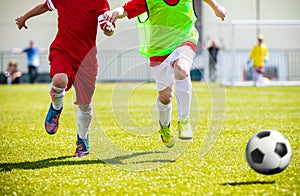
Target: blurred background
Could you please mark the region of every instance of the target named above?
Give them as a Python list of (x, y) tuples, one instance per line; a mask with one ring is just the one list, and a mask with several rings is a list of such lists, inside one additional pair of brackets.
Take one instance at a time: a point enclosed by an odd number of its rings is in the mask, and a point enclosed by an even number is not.
[[(252, 48), (257, 42), (257, 34), (264, 34), (265, 42), (269, 50), (269, 61), (266, 67), (265, 77), (272, 81), (290, 84), (296, 84), (300, 79), (300, 0), (281, 1), (277, 0), (245, 0), (241, 1), (229, 0), (217, 0), (222, 5), (228, 10), (226, 20), (222, 22), (213, 12), (207, 4), (196, 2), (196, 10), (198, 17), (196, 24), (200, 36), (196, 55), (192, 69), (192, 80), (209, 81), (208, 65), (209, 57), (207, 50), (213, 40), (217, 40), (217, 45), (220, 49), (218, 57), (218, 70), (219, 78), (223, 84), (236, 85), (251, 80), (251, 66), (246, 63)], [(28, 21), (29, 29), (20, 30), (16, 27), (14, 19), (33, 7), (41, 1), (33, 0), (22, 1), (18, 0), (0, 0), (0, 27), (1, 31), (0, 42), (0, 71), (3, 75), (11, 58), (18, 62), (18, 68), (24, 73), (23, 82), (27, 82), (26, 76), (27, 70), (27, 58), (25, 54), (17, 54), (11, 51), (15, 48), (24, 48), (28, 46), (30, 40), (34, 40), (35, 44), (44, 51), (40, 55), (40, 65), (38, 82), (50, 82), (48, 74), (49, 70), (48, 54), (47, 50), (55, 36), (57, 29), (57, 11), (49, 12)], [(136, 25), (136, 19), (125, 19), (117, 21), (117, 28), (113, 37), (106, 37), (99, 31), (97, 40), (99, 63), (99, 72), (98, 81), (152, 81), (148, 60), (140, 56), (138, 52), (138, 41)], [(125, 0), (109, 0), (112, 9), (125, 4)]]

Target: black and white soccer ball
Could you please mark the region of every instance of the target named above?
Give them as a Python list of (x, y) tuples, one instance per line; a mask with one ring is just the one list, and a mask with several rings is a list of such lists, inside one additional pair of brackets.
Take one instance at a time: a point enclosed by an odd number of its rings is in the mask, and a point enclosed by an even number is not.
[(259, 173), (269, 175), (280, 173), (282, 171), (289, 165), (291, 158), (292, 152), (290, 144), (288, 140), (284, 135), (277, 131), (271, 130), (262, 130), (254, 135), (248, 142), (246, 149), (246, 157), (249, 164), (252, 169)]

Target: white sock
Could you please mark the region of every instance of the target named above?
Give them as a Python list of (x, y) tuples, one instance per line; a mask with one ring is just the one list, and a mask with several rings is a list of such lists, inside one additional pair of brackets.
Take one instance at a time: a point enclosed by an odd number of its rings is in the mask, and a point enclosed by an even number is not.
[(192, 88), (191, 79), (192, 78), (188, 77), (182, 80), (176, 80), (176, 93), (178, 112), (178, 121), (179, 121), (183, 118), (188, 118), (190, 114), (191, 101), (192, 93)]
[(83, 139), (87, 139), (88, 135), (89, 128), (92, 120), (93, 115), (93, 111), (91, 106), (90, 109), (87, 111), (83, 111), (78, 108), (78, 132), (79, 138)]
[(162, 126), (168, 126), (170, 124), (172, 108), (172, 102), (170, 102), (170, 103), (166, 105), (160, 102), (158, 98), (157, 99), (157, 104), (159, 116), (159, 120)]
[(54, 109), (59, 110), (63, 107), (63, 100), (65, 93), (65, 88), (61, 88), (55, 87), (51, 82), (50, 86), (50, 90), (49, 92), (51, 96), (52, 101), (52, 105)]
[(263, 84), (263, 74), (259, 74), (258, 78), (260, 78), (258, 80), (260, 84)]

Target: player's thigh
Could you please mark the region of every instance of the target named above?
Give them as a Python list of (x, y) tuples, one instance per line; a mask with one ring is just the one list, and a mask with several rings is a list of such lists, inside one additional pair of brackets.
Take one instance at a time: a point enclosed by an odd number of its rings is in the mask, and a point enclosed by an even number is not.
[(56, 51), (52, 52), (51, 52), (49, 57), (50, 63), (50, 77), (52, 80), (53, 85), (60, 88), (65, 88), (67, 85), (67, 90), (70, 89), (73, 83), (73, 81), (72, 79), (74, 74), (74, 69), (73, 69), (71, 60), (66, 56), (60, 52)]
[(76, 77), (74, 80), (74, 85), (76, 92), (76, 104), (91, 104), (92, 102), (92, 98), (95, 90), (96, 84), (96, 80), (98, 68), (98, 65), (92, 65), (87, 68), (81, 68), (81, 66), (77, 72)]
[(151, 68), (154, 80), (155, 80), (156, 85), (157, 89), (159, 92), (164, 90), (168, 88), (173, 84), (175, 79), (174, 74), (174, 70), (172, 66), (170, 64), (162, 62), (161, 64)]
[(189, 76), (190, 74), (190, 68), (192, 64), (195, 54), (194, 50), (189, 46), (180, 46), (182, 47), (178, 47), (173, 53), (173, 57), (172, 61), (173, 61), (172, 65), (174, 68), (174, 70), (175, 78), (179, 80), (183, 79)]

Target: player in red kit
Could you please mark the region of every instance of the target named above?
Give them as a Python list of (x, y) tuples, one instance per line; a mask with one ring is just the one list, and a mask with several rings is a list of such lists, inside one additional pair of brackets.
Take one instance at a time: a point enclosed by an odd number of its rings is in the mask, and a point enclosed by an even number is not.
[(93, 116), (92, 103), (92, 97), (94, 92), (98, 67), (97, 59), (96, 38), (99, 24), (105, 35), (110, 36), (114, 33), (114, 24), (103, 19), (104, 12), (110, 9), (107, 0), (87, 0), (83, 2), (79, 0), (66, 1), (58, 0), (47, 0), (44, 2), (40, 3), (23, 15), (15, 19), (18, 29), (27, 28), (26, 21), (30, 18), (44, 13), (48, 11), (52, 11), (57, 10), (58, 14), (58, 31), (56, 36), (50, 47), (49, 62), (50, 60), (50, 76), (52, 80), (50, 87), (51, 104), (45, 120), (45, 128), (48, 134), (55, 134), (58, 128), (59, 122), (59, 118), (63, 108), (63, 100), (65, 92), (74, 86), (76, 93), (76, 103), (78, 106), (78, 119), (77, 142), (77, 147), (74, 156), (81, 157), (89, 155), (88, 131)]

